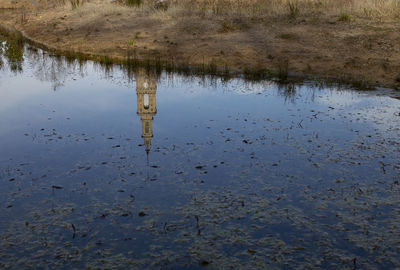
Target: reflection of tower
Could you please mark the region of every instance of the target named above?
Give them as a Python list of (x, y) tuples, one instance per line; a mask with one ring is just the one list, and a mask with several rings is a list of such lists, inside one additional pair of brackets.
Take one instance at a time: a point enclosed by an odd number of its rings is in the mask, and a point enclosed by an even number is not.
[(151, 140), (153, 136), (152, 129), (152, 124), (153, 116), (157, 113), (156, 104), (156, 79), (155, 75), (149, 72), (142, 70), (138, 70), (136, 73), (136, 81), (137, 103), (137, 113), (140, 117), (142, 124), (142, 136), (146, 149), (146, 153), (149, 153), (151, 144)]

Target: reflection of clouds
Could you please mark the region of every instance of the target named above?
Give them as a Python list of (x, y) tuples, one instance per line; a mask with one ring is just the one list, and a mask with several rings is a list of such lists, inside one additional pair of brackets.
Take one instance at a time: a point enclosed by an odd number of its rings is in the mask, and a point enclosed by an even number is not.
[(276, 89), (276, 83), (271, 81), (257, 82), (245, 82), (241, 79), (233, 79), (227, 83), (225, 84), (223, 88), (227, 91), (231, 91), (241, 95), (255, 94), (262, 93), (271, 89)]
[(400, 110), (400, 106), (398, 101), (394, 99), (388, 98), (384, 98), (379, 104), (375, 103), (376, 106), (364, 108), (360, 109), (361, 115), (357, 115), (357, 117), (361, 117), (366, 121), (370, 122), (374, 127), (388, 132), (393, 131), (397, 131), (397, 136), (399, 136), (400, 126), (400, 117), (396, 115)]
[(321, 104), (324, 104), (328, 106), (332, 106), (333, 107), (338, 105), (343, 106), (348, 106), (357, 104), (363, 101), (360, 98), (361, 94), (354, 91), (343, 91), (332, 89), (332, 91), (326, 93), (322, 96), (316, 96), (315, 101)]
[[(103, 95), (107, 93), (113, 85), (105, 79), (100, 79), (101, 75), (95, 72), (92, 64), (88, 64), (83, 66), (76, 62), (68, 63), (64, 60), (57, 60), (41, 53), (34, 53), (26, 57), (23, 69), (23, 74), (16, 74), (7, 69), (0, 70), (0, 78), (1, 82), (0, 87), (0, 114), (12, 109), (16, 109), (20, 106), (24, 106), (36, 103), (37, 106), (42, 99), (53, 99), (54, 106), (67, 103), (78, 109), (89, 108), (98, 111), (104, 110), (105, 111), (111, 110), (122, 101), (114, 99), (111, 92), (109, 98), (105, 99)], [(48, 95), (50, 89), (54, 90), (68, 80), (72, 81), (64, 86), (66, 91), (60, 91), (57, 96), (52, 95)], [(98, 81), (103, 80), (102, 88), (92, 89), (91, 85), (93, 81)], [(84, 77), (88, 74), (86, 79), (81, 79), (76, 83), (72, 82), (77, 77)], [(89, 90), (91, 91), (81, 91), (81, 89)], [(16, 78), (21, 77), (22, 79)]]
[[(368, 122), (376, 129), (387, 132), (394, 131), (399, 131), (400, 123), (400, 117), (395, 114), (400, 112), (400, 102), (394, 98), (370, 95), (353, 91), (333, 91), (328, 94), (322, 96), (318, 96), (314, 101), (327, 106), (329, 106), (336, 109), (330, 111), (330, 113), (341, 117), (345, 116), (351, 119), (355, 122), (358, 121)], [(383, 133), (389, 136), (391, 134)]]
[[(0, 113), (3, 113), (9, 109), (17, 106), (25, 101), (30, 99), (36, 96), (41, 94), (43, 86), (42, 84), (33, 78), (25, 77), (24, 76), (24, 80), (17, 80), (13, 77), (8, 76), (4, 76), (2, 80), (2, 85), (0, 88), (0, 96), (1, 94), (0, 103)], [(20, 91), (21, 88), (24, 91)]]

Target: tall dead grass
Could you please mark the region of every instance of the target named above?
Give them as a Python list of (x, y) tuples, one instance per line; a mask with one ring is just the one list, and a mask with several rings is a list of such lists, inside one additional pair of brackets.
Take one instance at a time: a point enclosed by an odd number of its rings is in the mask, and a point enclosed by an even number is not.
[[(169, 8), (166, 10), (157, 10), (155, 7), (156, 0), (141, 0), (141, 6), (132, 5), (130, 8), (136, 11), (146, 11), (153, 10), (153, 12), (162, 13), (169, 13), (173, 12), (175, 17), (178, 13), (181, 15), (220, 16), (234, 16), (254, 18), (259, 18), (279, 16), (298, 16), (318, 15), (337, 16), (341, 14), (346, 14), (352, 17), (363, 17), (375, 19), (400, 19), (400, 0), (167, 0)], [(112, 10), (111, 5), (118, 5), (127, 7), (125, 0), (79, 0), (85, 3), (83, 6), (88, 4), (92, 6), (97, 5), (99, 11), (103, 6), (108, 10)], [(50, 5), (58, 4), (65, 5), (71, 5), (69, 1), (80, 1), (78, 0), (37, 0), (43, 3), (44, 1)], [(78, 10), (84, 7), (75, 7)], [(121, 12), (120, 8), (117, 12)]]
[(174, 0), (172, 4), (200, 11), (217, 15), (236, 14), (253, 17), (285, 15), (289, 14), (294, 10), (303, 15), (314, 14), (333, 15), (337, 15), (341, 13), (347, 13), (352, 16), (361, 16), (375, 18), (400, 18), (400, 0)]

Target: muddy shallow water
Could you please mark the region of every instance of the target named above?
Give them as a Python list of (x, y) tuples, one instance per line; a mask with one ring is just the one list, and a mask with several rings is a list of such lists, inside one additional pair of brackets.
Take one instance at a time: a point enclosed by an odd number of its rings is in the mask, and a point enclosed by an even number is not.
[(57, 57), (17, 42), (6, 43), (3, 38), (0, 66), (0, 267), (7, 269), (41, 268), (58, 269), (84, 268), (93, 269), (204, 269), (298, 269), (309, 268), (348, 269), (388, 269), (400, 265), (400, 100), (370, 92), (355, 91), (344, 87), (318, 87), (314, 82), (280, 85), (271, 81), (249, 82), (239, 79), (226, 80), (204, 77), (187, 77), (175, 74), (156, 73), (138, 69), (134, 74), (119, 66), (108, 66)]

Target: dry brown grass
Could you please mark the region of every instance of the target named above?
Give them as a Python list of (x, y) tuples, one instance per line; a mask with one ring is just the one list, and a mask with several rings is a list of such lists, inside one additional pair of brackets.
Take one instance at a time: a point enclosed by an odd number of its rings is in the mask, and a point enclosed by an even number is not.
[[(382, 20), (385, 19), (400, 19), (400, 0), (170, 0), (169, 8), (166, 10), (155, 9), (155, 0), (142, 0), (142, 5), (139, 7), (129, 7), (124, 5), (125, 1), (121, 0), (112, 1), (108, 0), (80, 0), (80, 5), (74, 7), (71, 3), (79, 0), (37, 0), (35, 6), (46, 7), (58, 7), (62, 6), (75, 9), (78, 11), (89, 7), (101, 14), (105, 14), (122, 13), (129, 9), (132, 12), (156, 13), (156, 16), (168, 18), (172, 18), (177, 16), (198, 16), (202, 17), (215, 16), (230, 16), (257, 19), (286, 16), (293, 17), (293, 7), (297, 10), (296, 16), (338, 16), (345, 13), (351, 17), (359, 17)], [(4, 2), (8, 0), (0, 0)]]
[[(231, 15), (255, 18), (290, 15), (291, 11), (291, 7), (297, 8), (300, 15), (337, 15), (345, 13), (351, 16), (384, 19), (382, 18), (400, 19), (400, 0), (174, 0), (171, 5), (176, 7), (180, 7), (184, 9), (188, 9), (203, 15)], [(151, 5), (151, 0), (146, 3)]]
[(117, 5), (109, 3), (102, 3), (99, 1), (92, 1), (86, 3), (77, 9), (76, 11), (82, 18), (93, 17), (101, 17), (114, 16), (123, 15), (127, 14), (131, 12), (131, 9), (127, 7), (119, 5)]

